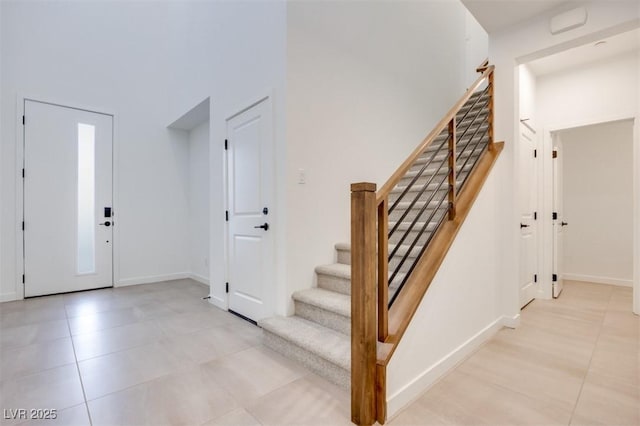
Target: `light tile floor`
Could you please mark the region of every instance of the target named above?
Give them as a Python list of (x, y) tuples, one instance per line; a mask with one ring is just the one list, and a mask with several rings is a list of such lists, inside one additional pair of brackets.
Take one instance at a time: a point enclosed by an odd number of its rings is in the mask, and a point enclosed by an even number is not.
[(516, 329), (502, 329), (488, 342), (393, 419), (389, 425), (506, 425), (519, 424), (542, 425), (640, 425), (640, 318), (632, 313), (632, 292), (630, 288), (567, 281), (559, 300), (535, 300), (521, 312), (521, 325)]
[[(350, 424), (350, 405), (348, 393), (262, 345), (262, 331), (258, 327), (214, 307), (202, 299), (208, 292), (205, 287), (191, 280), (178, 281), (44, 297), (0, 304), (0, 406), (3, 410), (0, 424), (80, 425), (215, 425)], [(9, 409), (56, 408), (58, 419), (36, 421), (12, 420)]]
[[(191, 280), (180, 281), (54, 296), (0, 304), (0, 408), (57, 408), (58, 419), (23, 424), (60, 425), (308, 425), (349, 424), (349, 393), (262, 346), (258, 328), (202, 301), (208, 290)], [(583, 424), (640, 425), (639, 367), (640, 318), (631, 314), (631, 289), (582, 283), (568, 282), (560, 299), (552, 301), (535, 301), (522, 312), (522, 325), (516, 330), (504, 329), (389, 423), (393, 425), (431, 424), (498, 425), (525, 424), (552, 425)], [(1, 425), (20, 424), (20, 420), (3, 419)]]

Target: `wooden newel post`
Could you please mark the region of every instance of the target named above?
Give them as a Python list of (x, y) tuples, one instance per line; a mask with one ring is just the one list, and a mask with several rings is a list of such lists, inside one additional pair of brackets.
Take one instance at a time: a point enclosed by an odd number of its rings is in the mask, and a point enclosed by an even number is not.
[(351, 421), (359, 425), (372, 425), (376, 419), (375, 396), (376, 357), (377, 337), (376, 302), (376, 241), (377, 237), (376, 226), (377, 207), (376, 198), (376, 183), (356, 183), (351, 185), (351, 361)]

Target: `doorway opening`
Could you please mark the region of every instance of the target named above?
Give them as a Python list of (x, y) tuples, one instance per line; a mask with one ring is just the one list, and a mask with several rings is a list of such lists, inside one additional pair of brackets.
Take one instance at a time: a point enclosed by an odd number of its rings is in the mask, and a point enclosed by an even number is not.
[(557, 218), (553, 221), (554, 249), (554, 274), (558, 277), (554, 283), (554, 297), (558, 296), (563, 280), (578, 281), (632, 287), (633, 283), (633, 129), (634, 121), (629, 119), (553, 131), (550, 135), (554, 148), (553, 163), (554, 214)]
[[(580, 280), (633, 287), (633, 311), (640, 315), (640, 202), (640, 130), (637, 97), (640, 89), (637, 80), (640, 63), (637, 58), (640, 46), (637, 29), (610, 36), (605, 44), (592, 42), (551, 55), (535, 57), (535, 53), (526, 56), (526, 62), (519, 65), (515, 72), (519, 82), (519, 119), (525, 118), (540, 134), (539, 160), (536, 165), (539, 175), (539, 291), (536, 297), (546, 299), (561, 296), (562, 279)], [(597, 180), (589, 171), (583, 170), (576, 182), (562, 182), (562, 176), (567, 177), (564, 161), (576, 158), (563, 144), (565, 131), (574, 131), (587, 126), (593, 131), (596, 125), (607, 126), (624, 123), (627, 129), (626, 162), (630, 169), (623, 185), (617, 184), (609, 190), (621, 191), (625, 184), (627, 196), (624, 207), (612, 207), (611, 195), (603, 191), (599, 195), (584, 193), (590, 207), (583, 205), (580, 211), (598, 212), (599, 216), (590, 218), (590, 234), (576, 230), (583, 218), (573, 220), (577, 206), (569, 207), (574, 201), (567, 198), (568, 185), (583, 184), (589, 180), (588, 189), (599, 189), (604, 179)], [(615, 222), (621, 209), (625, 209), (622, 216), (631, 216), (631, 221), (625, 219), (625, 233), (614, 240), (628, 248), (623, 251), (611, 248), (606, 254), (619, 253), (600, 271), (594, 269), (599, 262), (589, 262), (589, 268), (579, 266), (576, 259), (588, 259), (587, 252), (604, 243), (606, 236), (592, 234), (607, 228), (610, 222)], [(608, 145), (610, 134), (601, 136), (600, 149)], [(522, 67), (527, 69), (528, 78), (522, 78)], [(526, 267), (521, 260), (520, 271)], [(575, 248), (579, 248), (584, 252), (578, 253)], [(603, 160), (596, 165), (602, 166)]]

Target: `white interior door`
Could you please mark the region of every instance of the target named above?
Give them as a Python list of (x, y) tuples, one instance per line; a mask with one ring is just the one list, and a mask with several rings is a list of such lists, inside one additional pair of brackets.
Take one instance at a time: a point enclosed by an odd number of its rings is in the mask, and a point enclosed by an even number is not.
[(229, 309), (251, 320), (257, 321), (271, 314), (274, 289), (274, 239), (271, 221), (273, 200), (273, 145), (270, 101), (268, 98), (227, 120), (228, 244), (228, 273)]
[(562, 203), (563, 199), (562, 188), (563, 188), (562, 177), (562, 156), (561, 141), (557, 136), (552, 138), (554, 142), (553, 155), (553, 210), (554, 214), (553, 227), (553, 297), (558, 298), (563, 288), (563, 232), (564, 228), (567, 224), (564, 220)]
[(26, 100), (24, 106), (25, 115), (24, 138), (24, 251), (25, 297), (113, 286), (112, 261), (113, 220), (104, 209), (112, 207), (112, 116), (30, 100)]
[(533, 300), (538, 291), (537, 274), (537, 171), (536, 163), (537, 153), (536, 133), (523, 123), (520, 127), (520, 198), (519, 203), (521, 211), (520, 220), (521, 239), (520, 268), (520, 305), (524, 306)]

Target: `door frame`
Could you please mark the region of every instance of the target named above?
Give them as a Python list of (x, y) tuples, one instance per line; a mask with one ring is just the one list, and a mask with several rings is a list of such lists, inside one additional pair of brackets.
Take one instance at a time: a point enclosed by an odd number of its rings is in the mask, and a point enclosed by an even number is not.
[[(280, 220), (281, 215), (277, 208), (279, 204), (278, 193), (278, 181), (277, 158), (278, 141), (276, 139), (276, 125), (275, 121), (273, 89), (269, 89), (258, 92), (258, 95), (244, 102), (238, 103), (225, 114), (221, 123), (223, 127), (224, 138), (227, 139), (227, 124), (229, 120), (264, 101), (266, 102), (269, 110), (269, 117), (270, 131), (273, 143), (273, 206), (270, 222), (277, 232), (283, 226)], [(278, 250), (281, 233), (275, 232), (273, 244), (273, 255), (275, 262), (272, 280), (274, 287), (269, 302), (268, 310), (272, 316), (276, 311), (279, 299), (284, 292), (281, 285)], [(229, 199), (229, 178), (228, 151), (224, 149), (222, 170), (223, 176), (222, 182), (223, 188), (223, 203), (225, 212), (230, 210)], [(230, 258), (229, 241), (229, 222), (225, 220), (224, 225), (224, 241), (223, 245), (224, 257), (224, 287), (229, 281), (230, 270), (229, 263)], [(224, 296), (223, 306), (217, 305), (226, 310), (229, 311), (230, 292), (223, 292)]]
[(552, 249), (553, 224), (551, 218), (553, 210), (553, 190), (552, 159), (553, 143), (551, 133), (559, 131), (579, 127), (601, 124), (615, 121), (632, 120), (633, 124), (633, 229), (633, 257), (634, 261), (633, 270), (633, 312), (640, 315), (640, 117), (628, 114), (620, 114), (608, 116), (597, 116), (574, 122), (555, 123), (544, 128), (542, 145), (543, 161), (542, 165), (544, 180), (543, 185), (542, 228), (545, 251), (542, 261), (542, 280), (543, 298), (552, 300), (552, 286), (551, 275), (553, 271), (553, 258)]
[[(542, 189), (542, 181), (541, 179), (542, 171), (540, 162), (538, 161), (539, 157), (535, 157), (536, 159), (534, 162), (535, 178), (530, 181), (535, 185), (535, 202), (533, 207), (538, 217), (531, 222), (535, 228), (535, 246), (533, 255), (535, 258), (536, 271), (535, 272), (538, 277), (534, 299), (541, 298), (543, 294), (541, 279), (542, 272), (541, 268), (543, 247), (541, 235), (542, 229), (541, 223)], [(516, 170), (518, 170), (518, 189), (522, 183), (520, 156), (522, 147), (520, 142), (522, 137), (522, 125), (530, 130), (533, 137), (534, 149), (541, 151), (542, 142), (538, 129), (529, 124), (526, 120), (520, 119), (517, 124), (518, 134), (518, 166)], [(517, 197), (518, 223), (522, 223), (522, 215), (523, 208), (520, 204)], [(522, 251), (523, 247), (521, 241), (522, 237), (521, 230), (518, 234), (519, 250)], [(518, 296), (520, 299), (521, 283), (518, 277)], [(529, 302), (523, 306), (519, 302), (519, 311), (532, 302)], [(519, 265), (519, 278), (521, 272), (525, 265)], [(518, 255), (520, 259), (520, 253)]]
[[(15, 300), (21, 300), (25, 298), (25, 287), (21, 277), (24, 272), (24, 235), (21, 229), (21, 224), (24, 217), (24, 183), (22, 177), (22, 169), (25, 161), (24, 154), (24, 127), (21, 119), (25, 113), (26, 100), (95, 113), (112, 116), (112, 207), (117, 219), (119, 208), (118, 191), (119, 177), (118, 173), (119, 167), (119, 153), (117, 132), (118, 126), (115, 112), (111, 109), (88, 106), (79, 102), (70, 102), (55, 100), (41, 96), (29, 96), (18, 93), (16, 107), (16, 127), (15, 188), (16, 192), (15, 201), (16, 236), (15, 241), (16, 253), (15, 280)], [(114, 288), (118, 286), (120, 274), (119, 255), (119, 227), (114, 225), (112, 240), (112, 284)]]

